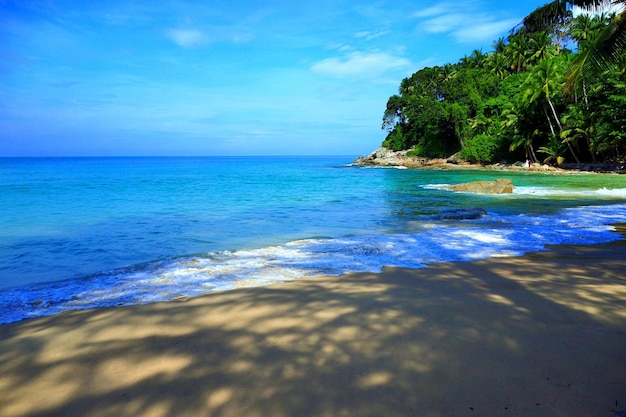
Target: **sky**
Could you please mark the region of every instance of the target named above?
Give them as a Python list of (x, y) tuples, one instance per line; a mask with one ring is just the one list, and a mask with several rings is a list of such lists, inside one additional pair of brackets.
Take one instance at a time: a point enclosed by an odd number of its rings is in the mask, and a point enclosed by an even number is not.
[(524, 17), (548, 0), (469, 0), (461, 2), (443, 1), (282, 0), (198, 1), (166, 0), (111, 1), (71, 0), (0, 0), (0, 156), (191, 156), (250, 155), (367, 155), (379, 146), (387, 133), (380, 129), (387, 99), (397, 92), (401, 80), (424, 67), (454, 63), (477, 48), (489, 53), (495, 40), (508, 34)]

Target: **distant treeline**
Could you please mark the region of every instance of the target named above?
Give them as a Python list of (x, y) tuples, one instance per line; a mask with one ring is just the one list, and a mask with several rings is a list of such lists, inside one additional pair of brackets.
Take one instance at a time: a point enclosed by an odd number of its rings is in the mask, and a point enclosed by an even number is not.
[(573, 17), (570, 8), (562, 8), (556, 15), (551, 8), (559, 1), (539, 8), (529, 16), (505, 38), (496, 41), (491, 52), (476, 50), (456, 63), (421, 69), (401, 82), (398, 94), (389, 98), (381, 126), (389, 132), (382, 146), (395, 150), (410, 150), (409, 155), (433, 158), (446, 157), (456, 153), (464, 160), (485, 163), (525, 159), (541, 162), (601, 162), (622, 161), (626, 153), (626, 54), (623, 48), (615, 48), (615, 38), (610, 39), (612, 50), (601, 48), (607, 40), (607, 32), (615, 33), (616, 22), (626, 20), (625, 14), (583, 14)]

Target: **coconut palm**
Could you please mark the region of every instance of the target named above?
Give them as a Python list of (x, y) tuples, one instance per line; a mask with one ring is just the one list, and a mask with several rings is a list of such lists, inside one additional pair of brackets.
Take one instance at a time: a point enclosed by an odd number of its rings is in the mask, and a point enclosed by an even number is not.
[(528, 64), (529, 52), (530, 50), (528, 37), (521, 34), (515, 34), (510, 37), (510, 41), (506, 48), (511, 71), (518, 73), (527, 69)]
[(503, 53), (505, 50), (506, 46), (506, 42), (505, 38), (501, 37), (495, 41), (492, 45), (494, 52), (499, 53)]
[(556, 46), (554, 46), (551, 37), (545, 32), (538, 32), (531, 35), (528, 43), (529, 49), (528, 53), (529, 55), (529, 62), (533, 65), (542, 60), (545, 60), (556, 56), (559, 52)]
[(588, 14), (583, 14), (573, 19), (570, 28), (570, 37), (575, 40), (579, 47), (584, 49), (589, 41), (590, 42), (597, 37), (601, 30), (609, 21), (608, 16), (603, 14), (597, 17), (592, 16)]
[(438, 71), (439, 81), (443, 83), (450, 81), (455, 78), (457, 74), (457, 70), (455, 66), (449, 63), (437, 68)]
[(487, 54), (482, 52), (482, 49), (476, 49), (472, 52), (471, 56), (471, 60), (472, 59), (475, 66), (475, 67), (479, 68), (483, 68), (483, 67), (487, 61), (488, 57), (488, 55)]
[(518, 98), (512, 100), (506, 104), (502, 112), (503, 122), (503, 127), (508, 130), (511, 141), (509, 150), (513, 151), (520, 147), (524, 147), (526, 154), (526, 158), (534, 161), (538, 161), (533, 145), (533, 135), (523, 135), (519, 127), (524, 123), (522, 123), (525, 101)]
[[(577, 85), (583, 73), (591, 72), (595, 69), (617, 64), (626, 51), (626, 7), (619, 11), (594, 39), (590, 40), (572, 63), (569, 70), (565, 88), (570, 91)], [(597, 7), (607, 3), (603, 0), (555, 0), (536, 10), (524, 19), (524, 26), (535, 31), (544, 30), (548, 27), (557, 27), (571, 18), (571, 7), (576, 6), (583, 8)], [(626, 0), (609, 0), (608, 3), (614, 6), (626, 6)]]
[[(563, 130), (562, 124), (553, 101), (553, 97), (562, 89), (565, 74), (558, 59), (546, 59), (539, 62), (530, 72), (524, 84), (526, 91), (524, 96), (531, 103), (541, 99), (543, 105), (547, 104), (551, 114), (551, 116), (544, 106), (544, 112), (551, 131), (551, 136), (554, 137), (561, 134)], [(580, 162), (569, 141), (565, 142), (577, 163)], [(558, 125), (558, 132), (554, 129), (553, 121)]]
[(493, 74), (498, 77), (498, 79), (502, 80), (509, 75), (509, 66), (508, 61), (506, 57), (503, 53), (499, 52), (492, 52), (489, 56), (485, 65), (486, 69)]

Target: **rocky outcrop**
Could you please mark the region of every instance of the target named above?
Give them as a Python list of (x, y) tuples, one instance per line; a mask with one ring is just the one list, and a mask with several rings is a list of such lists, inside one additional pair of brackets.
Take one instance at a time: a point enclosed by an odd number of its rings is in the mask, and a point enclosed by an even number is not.
[(410, 168), (444, 168), (447, 166), (455, 166), (454, 164), (450, 163), (445, 159), (436, 159), (424, 158), (413, 156), (407, 156), (408, 150), (400, 151), (395, 151), (382, 147), (381, 147), (369, 155), (357, 158), (353, 163), (354, 165), (363, 166), (394, 166)]
[(470, 208), (468, 209), (449, 209), (440, 211), (437, 215), (433, 216), (437, 220), (469, 220), (481, 218), (487, 214), (486, 210), (479, 208)]
[(507, 179), (499, 179), (492, 181), (480, 181), (450, 185), (445, 187), (453, 191), (470, 192), (488, 194), (509, 194), (513, 192), (514, 187), (511, 181)]
[(403, 165), (402, 160), (407, 152), (400, 151), (396, 152), (388, 149), (384, 147), (380, 147), (369, 155), (358, 158), (354, 161), (354, 164), (364, 166), (399, 166)]
[[(473, 164), (463, 160), (456, 154), (446, 158), (428, 158), (411, 155), (407, 155), (410, 150), (394, 151), (384, 147), (380, 147), (367, 156), (362, 156), (356, 159), (353, 164), (359, 166), (372, 166), (395, 167), (432, 169), (476, 169), (500, 171), (506, 171), (511, 170), (518, 171), (522, 170), (547, 172), (562, 171), (564, 169), (543, 164), (533, 163), (529, 167), (527, 163), (522, 162), (508, 163), (504, 162), (487, 165), (477, 164)], [(613, 170), (613, 172), (625, 172), (623, 167)]]

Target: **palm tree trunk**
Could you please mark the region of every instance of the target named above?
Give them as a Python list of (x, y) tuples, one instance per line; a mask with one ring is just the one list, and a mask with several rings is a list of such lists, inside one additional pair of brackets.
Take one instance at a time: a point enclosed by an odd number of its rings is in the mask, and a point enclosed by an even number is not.
[(561, 126), (560, 120), (557, 114), (554, 106), (550, 98), (547, 98), (548, 103), (550, 107), (554, 118), (559, 128), (559, 134), (562, 130), (562, 124)]
[(535, 153), (534, 149), (532, 145), (532, 143), (531, 141), (528, 145), (528, 149), (530, 150), (531, 156), (533, 160), (533, 162), (538, 162), (538, 159)]
[[(562, 130), (562, 126), (559, 119), (554, 106), (550, 98), (546, 98), (552, 111), (553, 116), (559, 128), (559, 134)], [(566, 143), (576, 163), (580, 163), (580, 162), (572, 147), (570, 142), (566, 140)], [(552, 125), (550, 125), (553, 134), (554, 136), (554, 131), (552, 127)]]
[(556, 133), (553, 126), (552, 122), (546, 109), (545, 104), (543, 107), (545, 117), (546, 116), (552, 135), (552, 136), (556, 136)]

